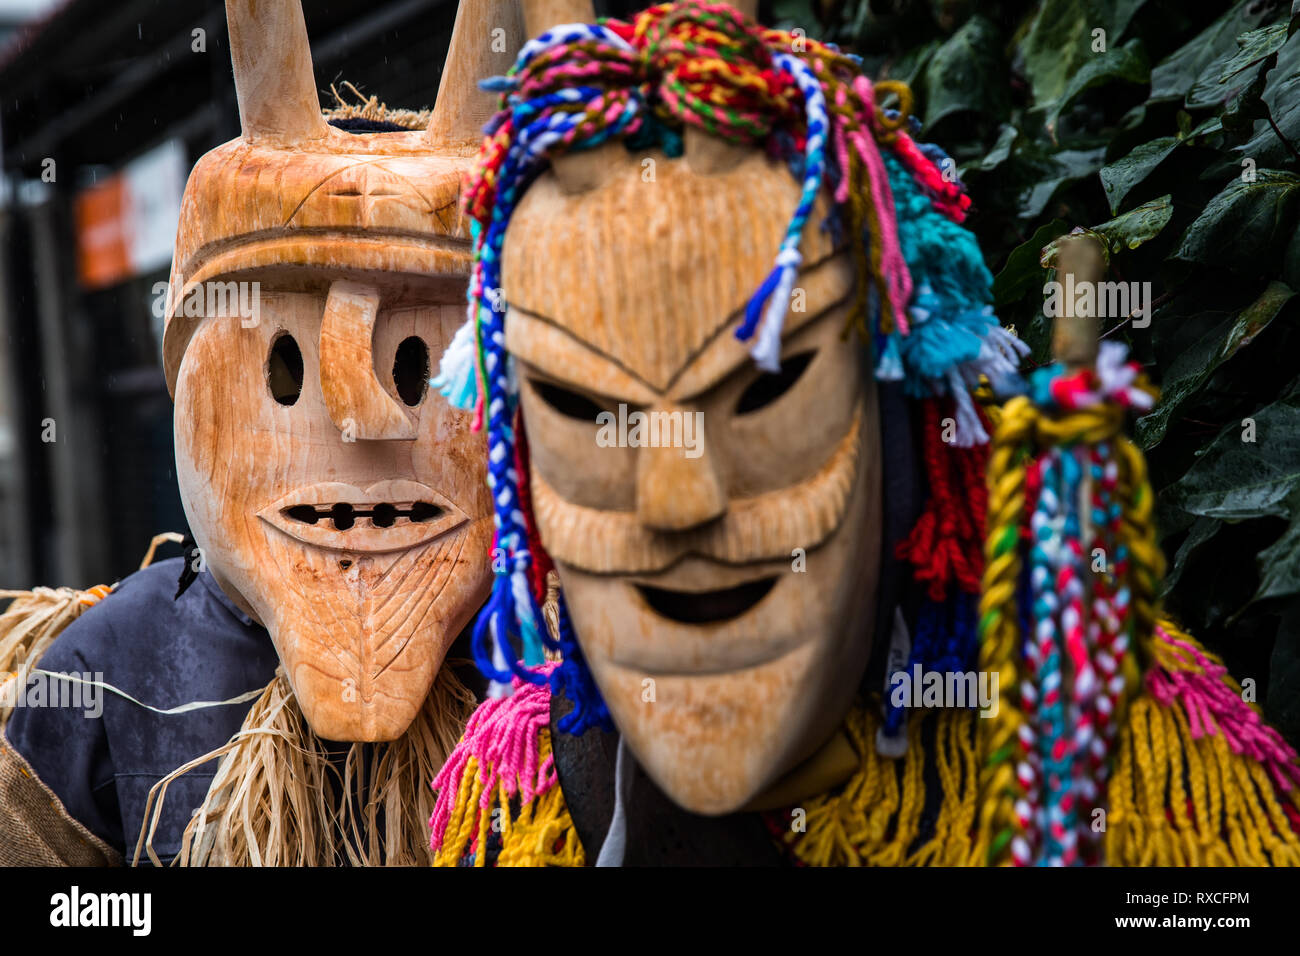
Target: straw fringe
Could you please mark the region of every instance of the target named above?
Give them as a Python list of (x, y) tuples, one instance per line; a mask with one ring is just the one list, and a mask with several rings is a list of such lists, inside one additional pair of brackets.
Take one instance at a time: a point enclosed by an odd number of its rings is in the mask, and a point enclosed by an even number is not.
[(349, 102), (332, 83), (330, 89), (336, 104), (321, 111), (328, 120), (343, 119), (361, 119), (398, 125), (410, 130), (424, 130), (432, 118), (432, 109), (415, 110), (390, 108), (373, 95), (367, 98), (351, 82), (343, 81), (342, 87), (356, 97), (356, 102)]
[(251, 708), (239, 732), (225, 745), (176, 769), (151, 789), (133, 861), (138, 865), (142, 851), (157, 865), (161, 865), (152, 843), (169, 784), (182, 775), (214, 759), (222, 758), (206, 797), (185, 829), (181, 850), (173, 866), (395, 866), (428, 865), (432, 860), (427, 834), (435, 800), (428, 786), (456, 743), (475, 704), (474, 696), (444, 665), (421, 712), (403, 737), (389, 744), (352, 744), (340, 761), (310, 729), (281, 669)]
[(61, 632), (83, 613), (109, 593), (108, 586), (98, 586), (84, 591), (68, 588), (37, 587), (29, 591), (15, 590), (0, 590), (0, 600), (12, 598), (12, 603), (0, 617), (0, 732), (4, 728), (12, 714), (16, 688), (26, 683), (25, 675), (35, 666)]

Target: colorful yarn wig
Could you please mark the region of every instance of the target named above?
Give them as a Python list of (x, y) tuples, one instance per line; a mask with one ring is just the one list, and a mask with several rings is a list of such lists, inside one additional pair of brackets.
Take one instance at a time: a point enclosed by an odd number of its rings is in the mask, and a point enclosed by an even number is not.
[[(488, 125), (475, 174), (466, 185), (465, 208), (472, 221), (475, 262), (469, 293), (469, 317), (445, 354), (435, 386), (457, 406), (475, 411), (475, 428), (488, 427), (490, 486), (496, 501), (495, 587), (475, 630), (475, 656), (495, 695), (509, 696), (513, 678), (537, 684), (547, 647), (564, 657), (549, 679), (576, 704), (562, 728), (574, 732), (610, 721), (578, 648), (561, 599), (558, 641), (540, 626), (543, 551), (531, 531), (517, 386), (505, 344), (500, 265), (506, 229), (522, 193), (554, 157), (621, 138), (634, 148), (658, 145), (671, 156), (681, 154), (683, 129), (693, 125), (732, 143), (755, 145), (787, 164), (803, 188), (770, 274), (752, 296), (737, 333), (761, 369), (777, 369), (783, 323), (801, 258), (798, 241), (821, 189), (834, 197), (833, 225), (851, 249), (862, 276), (849, 324), (875, 350), (877, 378), (904, 381), (909, 394), (945, 410), (948, 441), (931, 448), (933, 498), (946, 500), (944, 477), (956, 473), (957, 486), (971, 494), (956, 518), (944, 503), (919, 536), (961, 536), (924, 559), (937, 627), (962, 587), (966, 640), (922, 655), (965, 667), (974, 653), (973, 605), (980, 572), (981, 454), (953, 463), (952, 454), (987, 443), (986, 422), (968, 392), (982, 377), (997, 383), (1015, 371), (1024, 346), (1000, 327), (988, 304), (992, 281), (973, 235), (960, 226), (970, 204), (949, 160), (935, 147), (917, 145), (906, 129), (911, 93), (902, 83), (871, 84), (857, 60), (828, 45), (749, 22), (728, 5), (690, 1), (654, 6), (629, 23), (612, 20), (556, 27), (526, 44), (509, 75), (483, 85), (502, 94), (500, 111)], [(895, 95), (898, 110), (884, 110), (876, 100)], [(918, 537), (911, 549), (919, 556), (927, 544)]]

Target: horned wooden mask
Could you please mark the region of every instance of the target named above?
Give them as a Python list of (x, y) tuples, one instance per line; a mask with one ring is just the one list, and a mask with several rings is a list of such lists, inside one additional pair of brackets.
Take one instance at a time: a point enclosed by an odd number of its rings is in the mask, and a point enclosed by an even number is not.
[(308, 722), (321, 737), (344, 741), (392, 740), (404, 733), (428, 694), (447, 648), (481, 603), (489, 588), (490, 500), (484, 484), (484, 445), (464, 414), (427, 395), (428, 376), (461, 319), (471, 252), (458, 207), (459, 184), (492, 101), (474, 88), (477, 78), (505, 69), (522, 28), (512, 2), (461, 4), (434, 115), (426, 131), (348, 133), (327, 124), (320, 111), (300, 3), (227, 0), (227, 14), (243, 135), (202, 157), (186, 188), (174, 260), (163, 354), (174, 401), (178, 477), (185, 510), (207, 565), (228, 592), (268, 627)]

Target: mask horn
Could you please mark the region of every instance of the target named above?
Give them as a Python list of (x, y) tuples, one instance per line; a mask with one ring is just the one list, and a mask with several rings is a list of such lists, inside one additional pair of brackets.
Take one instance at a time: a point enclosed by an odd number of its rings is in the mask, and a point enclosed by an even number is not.
[(482, 138), (482, 128), (495, 112), (497, 95), (479, 90), (478, 83), (482, 79), (507, 73), (523, 42), (524, 29), (519, 0), (480, 0), (480, 2), (459, 4), (433, 114), (428, 127), (429, 143), (435, 151), (456, 152), (476, 149)]
[(525, 25), (529, 37), (536, 37), (547, 30), (559, 25), (573, 23), (592, 23), (596, 20), (593, 0), (523, 0)]
[[(593, 149), (580, 151), (560, 157), (552, 162), (552, 170), (562, 191), (568, 194), (576, 194), (591, 190), (601, 181), (610, 165), (607, 151), (618, 146), (612, 142)], [(592, 23), (596, 20), (593, 0), (523, 0), (523, 12), (527, 35), (534, 38), (556, 26), (573, 23)]]
[[(695, 126), (688, 126), (684, 132), (684, 154), (692, 170), (703, 175), (712, 175), (732, 169), (753, 152), (753, 148), (742, 144), (729, 143)], [(730, 5), (748, 20), (757, 20), (758, 0), (730, 0)]]
[(233, 68), (243, 136), (247, 141), (283, 146), (326, 136), (327, 125), (322, 115), (316, 90), (310, 49), (300, 0), (225, 0)]

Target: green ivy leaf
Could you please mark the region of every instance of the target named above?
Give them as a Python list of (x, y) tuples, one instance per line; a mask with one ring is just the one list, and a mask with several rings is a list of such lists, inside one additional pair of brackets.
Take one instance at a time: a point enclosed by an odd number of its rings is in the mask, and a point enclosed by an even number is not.
[(986, 17), (977, 15), (972, 17), (936, 51), (925, 69), (923, 85), (926, 98), (925, 125), (928, 130), (950, 115), (966, 111), (976, 112), (996, 121), (1008, 113), (1007, 85), (1000, 79), (1002, 59), (1002, 40), (997, 26)]
[(1089, 150), (1063, 150), (1049, 156), (1046, 166), (1039, 179), (1024, 192), (1019, 211), (1021, 218), (1032, 219), (1040, 214), (1061, 186), (1095, 174), (1104, 162), (1105, 146), (1100, 146)]
[(1084, 91), (1094, 87), (1117, 81), (1133, 83), (1146, 83), (1150, 75), (1149, 62), (1141, 41), (1134, 38), (1120, 47), (1110, 49), (1107, 53), (1093, 54), (1069, 80), (1062, 95), (1051, 104), (1046, 117), (1046, 125), (1049, 130), (1054, 130), (1058, 118)]
[(1193, 397), (1199, 394), (1202, 388), (1219, 368), (1258, 336), (1272, 321), (1296, 293), (1285, 284), (1274, 280), (1253, 303), (1236, 316), (1224, 320), (1174, 360), (1163, 377), (1161, 401), (1155, 409), (1137, 422), (1134, 436), (1142, 447), (1148, 450), (1159, 444), (1165, 436), (1169, 424), (1179, 410)]
[(1187, 93), (1185, 104), (1189, 109), (1203, 108), (1224, 104), (1236, 97), (1254, 80), (1258, 72), (1257, 68), (1283, 47), (1287, 40), (1287, 24), (1283, 22), (1247, 32), (1236, 38), (1237, 49), (1230, 53), (1225, 53), (1206, 66)]
[(1277, 64), (1270, 73), (1261, 99), (1272, 118), (1277, 130), (1264, 119), (1256, 119), (1253, 138), (1238, 150), (1239, 154), (1254, 161), (1260, 167), (1294, 166), (1300, 165), (1293, 150), (1300, 150), (1300, 34), (1292, 36), (1278, 54)]
[(1166, 136), (1141, 144), (1120, 160), (1100, 169), (1100, 177), (1112, 214), (1117, 213), (1125, 198), (1131, 190), (1145, 180), (1150, 173), (1171, 154), (1181, 141), (1176, 136)]
[(1200, 216), (1188, 227), (1173, 258), (1188, 263), (1203, 263), (1258, 272), (1280, 257), (1291, 235), (1300, 201), (1300, 177), (1288, 172), (1259, 168), (1252, 183), (1236, 178), (1207, 204)]
[(1150, 103), (1174, 100), (1183, 100), (1190, 88), (1210, 64), (1226, 55), (1231, 55), (1237, 48), (1236, 39), (1240, 34), (1258, 25), (1260, 15), (1248, 11), (1254, 4), (1249, 0), (1241, 0), (1215, 22), (1167, 57), (1151, 71)]
[(1287, 498), (1300, 486), (1300, 387), (1293, 383), (1285, 396), (1249, 416), (1254, 424), (1254, 442), (1243, 441), (1246, 429), (1241, 422), (1230, 422), (1215, 438), (1197, 461), (1169, 490), (1171, 500), (1188, 513), (1234, 520), (1267, 516), (1288, 516)]
[(1103, 29), (1108, 50), (1120, 42), (1124, 31), (1145, 0), (1044, 0), (1021, 46), (1027, 76), (1031, 85), (1035, 107), (1047, 108), (1064, 94), (1070, 82), (1098, 53), (1093, 52), (1094, 30)]
[(1112, 253), (1136, 249), (1159, 234), (1169, 222), (1173, 214), (1172, 196), (1168, 194), (1133, 208), (1128, 212), (1099, 225), (1092, 227), (1093, 231), (1105, 237)]
[(1040, 227), (1031, 237), (1011, 252), (1004, 267), (995, 277), (993, 288), (995, 308), (1017, 301), (1034, 290), (1040, 293), (1045, 272), (1038, 259), (1043, 247), (1054, 239), (1068, 232), (1069, 228), (1064, 221), (1058, 219)]

